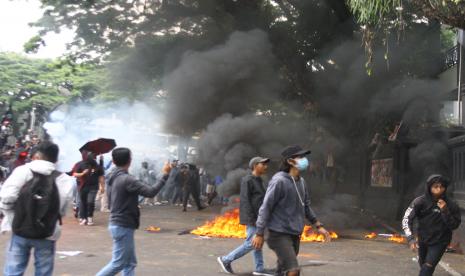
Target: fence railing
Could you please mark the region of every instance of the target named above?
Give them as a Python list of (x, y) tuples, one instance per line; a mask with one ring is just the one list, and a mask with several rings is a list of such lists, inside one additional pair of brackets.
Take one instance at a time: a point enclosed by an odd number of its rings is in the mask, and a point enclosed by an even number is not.
[(459, 49), (457, 45), (452, 48), (448, 50), (447, 51), (445, 54), (445, 61), (443, 70), (445, 71), (453, 67), (458, 64), (459, 53)]

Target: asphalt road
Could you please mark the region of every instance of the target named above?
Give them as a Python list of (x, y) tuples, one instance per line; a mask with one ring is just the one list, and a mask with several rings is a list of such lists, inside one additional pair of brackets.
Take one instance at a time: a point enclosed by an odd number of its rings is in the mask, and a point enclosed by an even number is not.
[[(223, 275), (216, 261), (216, 257), (227, 253), (242, 243), (240, 239), (221, 239), (215, 238), (205, 239), (190, 234), (178, 235), (182, 231), (193, 228), (214, 217), (220, 210), (207, 209), (201, 212), (190, 210), (186, 213), (181, 212), (180, 207), (159, 206), (142, 208), (142, 229), (136, 232), (136, 243), (138, 262), (137, 275), (200, 275), (204, 276)], [(346, 229), (338, 233), (343, 237), (331, 243), (302, 243), (299, 259), (304, 275), (368, 275), (418, 275), (418, 266), (414, 260), (415, 254), (409, 251), (405, 245), (382, 241), (363, 240), (364, 230), (356, 229)], [(63, 234), (57, 245), (57, 251), (83, 251), (79, 255), (66, 257), (57, 253), (55, 265), (55, 275), (93, 275), (111, 259), (111, 241), (107, 228), (107, 213), (97, 213), (94, 226), (79, 226), (76, 220), (69, 217), (64, 220), (64, 229)], [(444, 258), (445, 266), (465, 275), (465, 263), (462, 255), (448, 254)], [(252, 255), (247, 255), (232, 265), (238, 275), (251, 275), (253, 268)], [(265, 247), (264, 251), (266, 267), (273, 268), (276, 260), (272, 251)], [(163, 229), (158, 233), (149, 233), (142, 230), (149, 225), (155, 225)], [(0, 247), (5, 248), (10, 235), (2, 235), (0, 239)], [(435, 275), (451, 275), (439, 266)], [(4, 250), (0, 250), (0, 265), (3, 266), (4, 258)], [(32, 259), (27, 275), (32, 275)]]

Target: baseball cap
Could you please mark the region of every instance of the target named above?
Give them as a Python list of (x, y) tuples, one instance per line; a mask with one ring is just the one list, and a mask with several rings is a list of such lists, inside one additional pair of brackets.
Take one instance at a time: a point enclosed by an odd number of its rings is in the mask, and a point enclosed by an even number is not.
[(311, 153), (311, 151), (307, 149), (303, 149), (301, 146), (297, 145), (287, 146), (282, 152), (281, 155), (284, 159), (291, 158), (299, 156), (303, 156), (307, 155)]
[(256, 164), (261, 163), (267, 163), (271, 160), (269, 158), (259, 157), (258, 156), (253, 158), (249, 161), (249, 168), (252, 169), (253, 169)]

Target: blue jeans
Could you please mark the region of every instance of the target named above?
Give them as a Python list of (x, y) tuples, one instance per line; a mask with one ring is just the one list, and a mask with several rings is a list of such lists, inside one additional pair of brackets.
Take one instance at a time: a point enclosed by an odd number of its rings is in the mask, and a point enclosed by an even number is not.
[(109, 225), (109, 230), (113, 240), (113, 245), (112, 260), (101, 270), (97, 274), (97, 276), (104, 276), (115, 275), (122, 271), (124, 276), (131, 276), (135, 275), (135, 270), (137, 263), (135, 251), (135, 247), (134, 236), (135, 229), (129, 228), (113, 225)]
[(238, 259), (252, 251), (253, 251), (254, 262), (255, 264), (255, 271), (264, 271), (264, 264), (262, 250), (255, 250), (252, 245), (252, 241), (255, 234), (257, 230), (255, 226), (249, 226), (249, 224), (246, 228), (246, 238), (245, 242), (227, 255), (222, 257), (222, 261), (226, 263), (230, 263)]
[(4, 276), (16, 276), (23, 275), (27, 267), (30, 255), (32, 249), (34, 249), (34, 256), (35, 276), (49, 276), (53, 275), (55, 248), (55, 241), (44, 239), (30, 239), (21, 237), (13, 234), (9, 245), (8, 246), (6, 254), (6, 260), (4, 270)]

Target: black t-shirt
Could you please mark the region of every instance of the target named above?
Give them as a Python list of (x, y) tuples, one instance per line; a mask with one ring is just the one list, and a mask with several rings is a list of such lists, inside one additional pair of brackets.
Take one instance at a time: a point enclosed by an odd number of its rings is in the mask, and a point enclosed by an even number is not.
[(92, 168), (91, 164), (90, 164), (86, 162), (81, 162), (81, 163), (77, 165), (76, 173), (81, 173), (88, 168), (89, 172), (89, 173), (79, 179), (81, 188), (94, 189), (98, 189), (99, 185), (99, 178), (104, 175), (103, 169), (99, 166)]

